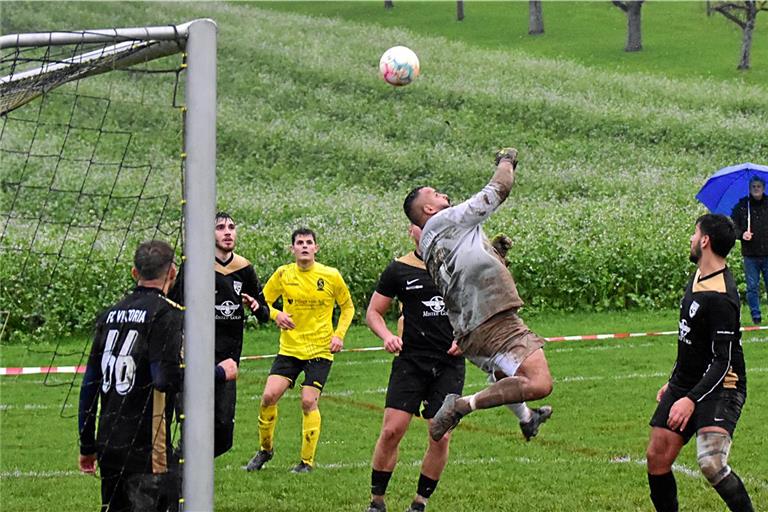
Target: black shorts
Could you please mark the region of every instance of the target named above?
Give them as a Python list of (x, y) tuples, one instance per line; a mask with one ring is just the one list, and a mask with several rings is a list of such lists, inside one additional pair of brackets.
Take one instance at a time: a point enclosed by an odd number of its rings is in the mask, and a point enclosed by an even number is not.
[(403, 411), (430, 419), (435, 415), (441, 406), (446, 395), (450, 393), (461, 394), (464, 385), (465, 367), (463, 358), (456, 358), (456, 361), (447, 361), (431, 358), (420, 358), (412, 356), (398, 356), (393, 360), (386, 398), (386, 407)]
[(101, 479), (102, 511), (117, 512), (131, 512), (140, 510), (149, 512), (156, 511), (177, 511), (180, 492), (179, 474), (175, 471), (159, 474), (127, 473), (120, 469), (101, 466), (99, 470)]
[(304, 360), (289, 356), (278, 354), (270, 370), (270, 375), (279, 375), (291, 380), (291, 388), (294, 386), (298, 376), (303, 370), (304, 373), (304, 380), (301, 386), (312, 386), (322, 391), (331, 369), (332, 361), (323, 358), (319, 358)]
[[(682, 432), (678, 431), (673, 432), (682, 435), (686, 444), (700, 428), (714, 426), (726, 429), (732, 438), (746, 398), (744, 393), (738, 390), (724, 389), (696, 404), (694, 411), (686, 427)], [(669, 385), (661, 399), (650, 422), (650, 426), (664, 428), (670, 430), (667, 424), (670, 409), (675, 402), (686, 395), (688, 391), (674, 386)]]

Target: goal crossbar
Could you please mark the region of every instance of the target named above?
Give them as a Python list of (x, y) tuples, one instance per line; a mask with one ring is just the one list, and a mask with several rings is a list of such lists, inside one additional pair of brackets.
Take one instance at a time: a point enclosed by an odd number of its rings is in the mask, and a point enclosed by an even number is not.
[(15, 47), (51, 46), (84, 43), (93, 43), (108, 42), (122, 39), (127, 40), (184, 40), (188, 38), (190, 25), (201, 21), (214, 22), (207, 19), (200, 19), (177, 25), (132, 28), (98, 29), (94, 30), (62, 31), (5, 35), (0, 37), (0, 49)]

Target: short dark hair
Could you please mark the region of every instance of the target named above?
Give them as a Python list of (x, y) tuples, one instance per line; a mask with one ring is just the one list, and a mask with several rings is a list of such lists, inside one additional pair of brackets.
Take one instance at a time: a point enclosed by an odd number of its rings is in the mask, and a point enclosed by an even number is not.
[(724, 258), (726, 257), (735, 244), (736, 238), (736, 230), (733, 221), (728, 217), (724, 215), (711, 213), (700, 216), (696, 222), (702, 235), (709, 236), (712, 249), (714, 253)]
[(421, 191), (426, 186), (418, 186), (411, 190), (405, 198), (403, 205), (403, 209), (406, 216), (407, 216), (411, 223), (420, 227), (422, 226), (420, 217), (417, 213), (414, 208), (414, 203), (416, 199), (419, 195)]
[(228, 212), (224, 211), (218, 211), (215, 216), (215, 223), (218, 223), (218, 221), (223, 219), (224, 220), (228, 219), (233, 221), (234, 224), (234, 220), (233, 218)]
[(311, 236), (315, 244), (317, 244), (317, 239), (316, 235), (314, 231), (308, 228), (299, 228), (294, 230), (291, 236), (291, 242), (292, 246), (296, 241), (296, 237), (300, 235), (307, 236)]
[(757, 175), (753, 175), (750, 179), (749, 183), (750, 185), (755, 182), (759, 182), (760, 183), (765, 187), (766, 184), (764, 179), (761, 177)]
[(134, 266), (137, 270), (140, 278), (147, 280), (152, 280), (160, 278), (167, 272), (175, 258), (174, 249), (167, 242), (159, 240), (152, 240), (141, 243), (137, 248), (134, 257)]

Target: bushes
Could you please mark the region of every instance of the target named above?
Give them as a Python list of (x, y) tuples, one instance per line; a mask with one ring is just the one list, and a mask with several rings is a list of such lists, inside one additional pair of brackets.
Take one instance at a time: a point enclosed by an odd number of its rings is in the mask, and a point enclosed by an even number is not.
[[(259, 10), (248, 4), (190, 4), (182, 16), (214, 16), (222, 29), (219, 59), (218, 203), (239, 221), (239, 252), (252, 260), (262, 281), (290, 258), (287, 248), (292, 229), (306, 225), (319, 233), (319, 261), (337, 267), (349, 284), (360, 318), (380, 273), (391, 258), (411, 249), (401, 208), (403, 196), (416, 184), (432, 184), (461, 201), (482, 187), (491, 175), (492, 150), (506, 144), (520, 148), (519, 180), (508, 201), (487, 223), (488, 235), (503, 231), (513, 237), (512, 269), (528, 309), (594, 310), (667, 307), (676, 305), (691, 267), (686, 261), (693, 220), (704, 210), (693, 198), (704, 178), (721, 167), (743, 161), (762, 161), (768, 153), (768, 99), (763, 88), (701, 80), (671, 80), (648, 76), (597, 71), (560, 60), (533, 59), (515, 52), (481, 50), (466, 45), (389, 29)], [(21, 277), (16, 270), (17, 253), (2, 253), (0, 309), (11, 311), (13, 337), (32, 332), (58, 333), (87, 329), (98, 310), (130, 287), (128, 258), (85, 270), (73, 266), (57, 271), (53, 286), (40, 288), (48, 263)], [(132, 112), (119, 127), (140, 133), (140, 153), (162, 161), (161, 182), (146, 187), (163, 191), (162, 202), (178, 193), (174, 167), (178, 138), (174, 117), (145, 114), (132, 103), (122, 106), (115, 96), (113, 110)], [(425, 66), (417, 83), (401, 90), (388, 87), (375, 76), (377, 55), (395, 39), (417, 49)], [(179, 18), (181, 6), (158, 3), (150, 15)], [(116, 73), (117, 91), (131, 91), (131, 76)], [(143, 230), (141, 236), (174, 237), (173, 229)], [(130, 208), (111, 204), (112, 215), (132, 215)], [(49, 211), (68, 216), (73, 208), (52, 204)], [(3, 244), (24, 246), (16, 234)], [(91, 18), (99, 16), (100, 7), (86, 6)], [(112, 254), (115, 248), (107, 244), (100, 249)], [(133, 16), (124, 25), (142, 24)], [(112, 25), (111, 8), (103, 23)], [(154, 132), (166, 132), (168, 139), (153, 136)], [(130, 129), (127, 119), (141, 121)]]

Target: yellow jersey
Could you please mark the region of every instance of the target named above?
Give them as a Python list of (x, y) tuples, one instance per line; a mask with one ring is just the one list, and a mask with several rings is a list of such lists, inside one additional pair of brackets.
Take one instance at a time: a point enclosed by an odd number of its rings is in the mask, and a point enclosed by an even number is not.
[[(341, 275), (337, 269), (316, 262), (306, 270), (300, 268), (296, 263), (287, 264), (278, 268), (264, 286), (263, 293), (270, 310), (270, 319), (275, 320), (280, 311), (273, 306), (278, 297), (282, 297), (283, 307), (282, 311), (291, 315), (295, 328), (281, 331), (279, 354), (294, 357), (303, 360), (318, 358), (333, 360), (333, 356), (330, 351), (330, 342), (333, 335), (343, 339), (351, 323), (354, 313), (354, 308), (348, 288)], [(333, 327), (332, 319), (335, 303), (339, 306), (341, 312), (337, 327)]]

